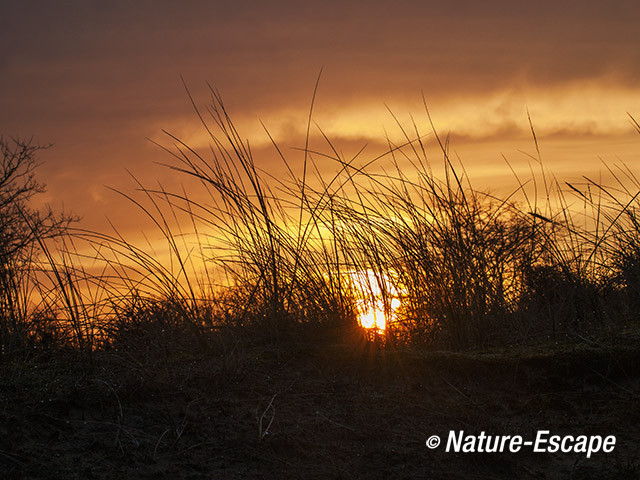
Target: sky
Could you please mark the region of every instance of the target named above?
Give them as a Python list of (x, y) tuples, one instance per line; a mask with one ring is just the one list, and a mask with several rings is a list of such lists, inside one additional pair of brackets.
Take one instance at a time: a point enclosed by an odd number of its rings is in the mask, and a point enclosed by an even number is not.
[(406, 125), (413, 118), (425, 133), (430, 131), (423, 104), (425, 98), (438, 132), (451, 135), (451, 148), (473, 174), (477, 188), (491, 188), (511, 182), (504, 158), (517, 163), (535, 150), (526, 112), (531, 115), (546, 167), (562, 178), (597, 175), (605, 162), (639, 165), (640, 141), (627, 114), (640, 118), (640, 45), (636, 28), (640, 23), (640, 4), (636, 1), (446, 1), (397, 2), (201, 1), (22, 1), (0, 1), (0, 134), (54, 145), (41, 153), (42, 165), (37, 173), (48, 189), (42, 200), (81, 216), (87, 228), (104, 228), (107, 216), (127, 229), (136, 229), (130, 206), (108, 187), (128, 192), (136, 186), (127, 171), (145, 182), (179, 182), (161, 165), (170, 158), (151, 140), (170, 145), (163, 128), (196, 148), (207, 143), (183, 85), (183, 78), (198, 106), (208, 103), (207, 82), (219, 90), (242, 136), (252, 143), (261, 168), (275, 168), (278, 160), (260, 123), (264, 124), (295, 163), (296, 147), (303, 147), (309, 109), (317, 77), (322, 71), (312, 119), (349, 155), (364, 145), (373, 153), (398, 132), (391, 112)]

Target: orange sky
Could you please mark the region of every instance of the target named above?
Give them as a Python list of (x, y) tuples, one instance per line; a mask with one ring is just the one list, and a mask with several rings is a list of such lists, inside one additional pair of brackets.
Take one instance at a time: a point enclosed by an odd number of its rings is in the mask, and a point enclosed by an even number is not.
[(180, 81), (183, 75), (199, 104), (207, 103), (205, 80), (219, 88), (242, 134), (252, 142), (263, 167), (276, 160), (258, 120), (263, 120), (284, 148), (302, 146), (307, 114), (317, 73), (324, 68), (313, 119), (350, 154), (366, 142), (373, 153), (386, 136), (398, 135), (387, 107), (407, 122), (411, 113), (425, 132), (429, 131), (420, 96), (424, 93), (439, 132), (452, 134), (452, 147), (471, 172), (478, 188), (497, 188), (510, 180), (501, 154), (515, 162), (527, 160), (521, 151), (533, 152), (526, 112), (530, 110), (547, 167), (564, 179), (597, 174), (601, 160), (639, 165), (640, 141), (626, 113), (640, 117), (640, 45), (636, 28), (640, 23), (640, 4), (636, 1), (595, 1), (479, 2), (470, 0), (445, 2), (264, 2), (72, 1), (62, 2), (4, 1), (0, 30), (0, 134), (27, 137), (55, 146), (42, 154), (40, 178), (48, 184), (47, 201), (84, 216), (84, 226), (103, 229), (105, 214), (126, 228), (137, 228), (130, 211), (105, 185), (129, 191), (133, 187), (125, 168), (146, 181), (173, 182), (169, 173), (153, 163), (167, 161), (169, 157), (145, 138), (164, 141), (160, 129), (167, 129), (197, 147), (204, 139)]

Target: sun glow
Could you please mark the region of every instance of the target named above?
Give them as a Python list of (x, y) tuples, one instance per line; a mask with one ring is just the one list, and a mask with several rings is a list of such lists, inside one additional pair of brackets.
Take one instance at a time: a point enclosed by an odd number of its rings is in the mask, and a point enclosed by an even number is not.
[(358, 271), (351, 272), (350, 276), (357, 297), (358, 315), (358, 322), (361, 327), (369, 331), (380, 334), (384, 332), (397, 315), (397, 312), (401, 304), (398, 290), (393, 284), (389, 276), (383, 273), (378, 274), (370, 270)]

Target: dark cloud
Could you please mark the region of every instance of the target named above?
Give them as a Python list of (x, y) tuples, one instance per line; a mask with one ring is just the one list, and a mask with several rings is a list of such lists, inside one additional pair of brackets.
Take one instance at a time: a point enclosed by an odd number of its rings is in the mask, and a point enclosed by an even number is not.
[[(420, 109), (420, 91), (437, 105), (472, 104), (476, 99), (506, 91), (541, 92), (587, 82), (601, 83), (603, 92), (618, 89), (636, 90), (640, 76), (640, 45), (637, 39), (640, 5), (637, 1), (553, 1), (523, 2), (505, 1), (395, 2), (205, 1), (194, 2), (156, 1), (24, 1), (3, 2), (0, 30), (0, 78), (1, 104), (0, 133), (34, 135), (42, 141), (56, 144), (49, 157), (50, 188), (64, 195), (65, 188), (56, 186), (56, 177), (69, 170), (85, 180), (87, 193), (96, 182), (108, 182), (112, 172), (147, 162), (154, 156), (144, 144), (146, 136), (155, 136), (161, 126), (172, 127), (193, 115), (179, 78), (183, 74), (198, 101), (207, 100), (205, 79), (219, 88), (238, 117), (275, 117), (292, 108), (303, 112), (308, 107), (316, 76), (325, 67), (316, 109), (339, 116), (344, 109), (372, 103), (381, 106), (413, 99)], [(503, 114), (500, 107), (490, 111), (502, 124), (483, 129), (472, 128), (491, 138), (516, 131), (513, 114)], [(292, 137), (304, 130), (305, 116), (292, 118), (289, 128)], [(460, 132), (461, 138), (477, 138), (478, 132)], [(511, 103), (526, 100), (525, 93), (509, 99)], [(556, 132), (570, 127), (556, 124)]]

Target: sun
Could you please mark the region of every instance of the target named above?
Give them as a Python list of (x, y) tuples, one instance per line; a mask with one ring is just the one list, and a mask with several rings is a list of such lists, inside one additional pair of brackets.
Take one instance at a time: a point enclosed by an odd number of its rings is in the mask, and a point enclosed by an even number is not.
[(357, 297), (358, 317), (358, 322), (361, 327), (368, 331), (380, 334), (385, 332), (388, 326), (393, 320), (397, 316), (397, 312), (401, 304), (398, 291), (387, 274), (381, 273), (377, 273), (371, 270), (366, 270), (362, 271), (354, 271), (349, 274)]
[(386, 328), (386, 317), (384, 311), (384, 306), (381, 302), (377, 302), (371, 306), (365, 306), (366, 310), (359, 313), (358, 320), (360, 326), (368, 330), (376, 330), (382, 333)]

